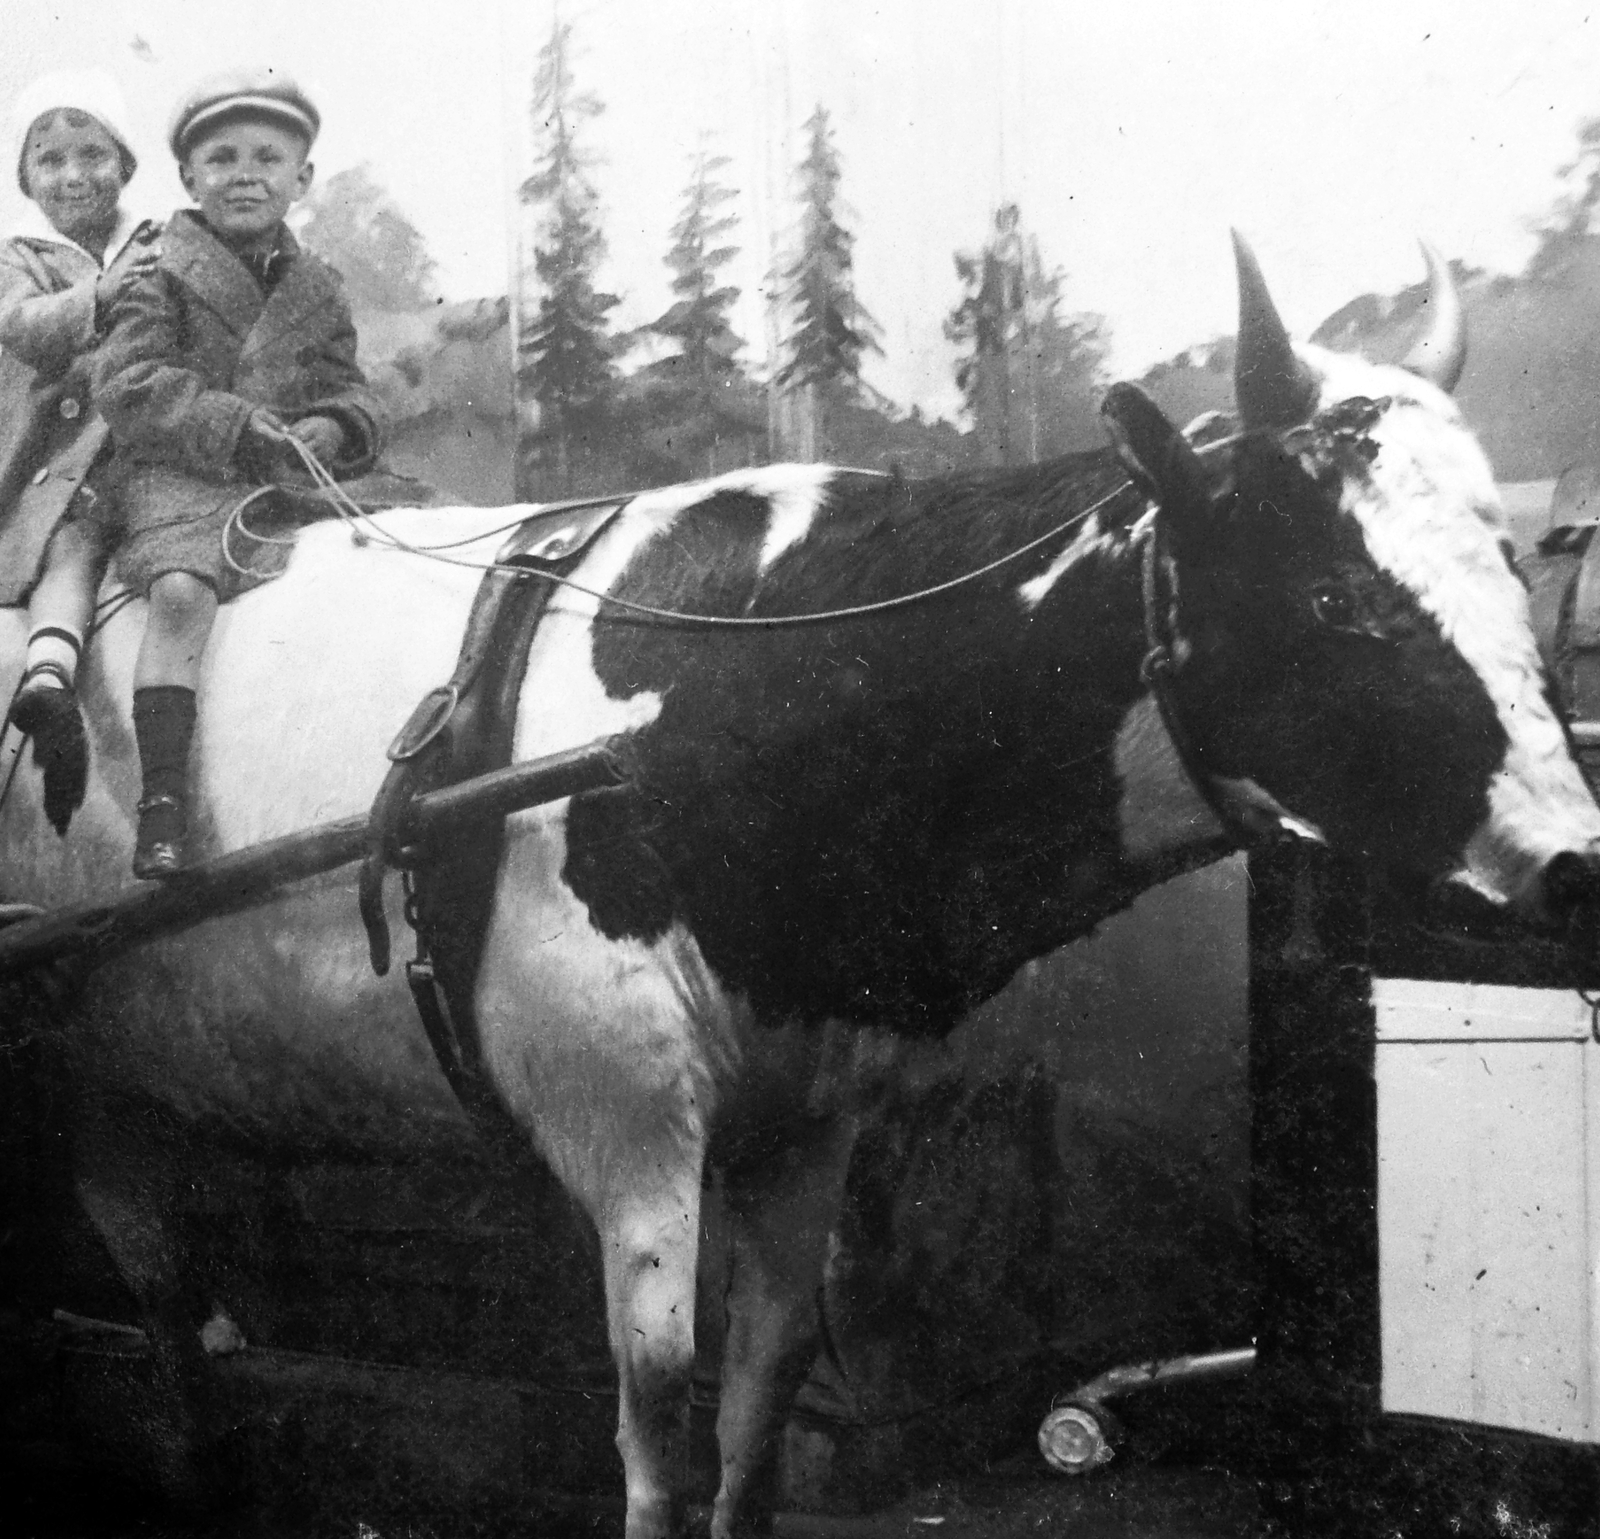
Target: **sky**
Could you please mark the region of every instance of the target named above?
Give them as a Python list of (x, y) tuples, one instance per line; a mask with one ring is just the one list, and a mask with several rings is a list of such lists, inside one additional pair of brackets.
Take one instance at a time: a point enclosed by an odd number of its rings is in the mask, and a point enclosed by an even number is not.
[[(1126, 375), (1232, 329), (1236, 302), (1228, 230), (1237, 225), (1254, 244), (1290, 330), (1303, 334), (1350, 297), (1420, 279), (1419, 236), (1474, 264), (1511, 273), (1524, 266), (1585, 116), (1600, 115), (1600, 7), (1569, 0), (1228, 0), (575, 0), (560, 0), (575, 37), (579, 80), (607, 105), (591, 129), (619, 326), (647, 323), (670, 302), (663, 258), (696, 146), (730, 156), (741, 251), (729, 277), (744, 291), (735, 321), (755, 365), (767, 356), (763, 286), (794, 218), (792, 168), (805, 151), (801, 124), (822, 103), (835, 123), (860, 298), (882, 326), (884, 356), (869, 361), (867, 378), (895, 401), (950, 415), (960, 407), (941, 320), (959, 298), (951, 253), (980, 246), (998, 203), (1016, 200), (1048, 263), (1064, 269), (1066, 306), (1106, 317), (1113, 373)], [(326, 126), (315, 155), (320, 178), (364, 161), (426, 237), (447, 299), (503, 293), (524, 220), (511, 218), (512, 190), (528, 166), (532, 61), (553, 20), (548, 0), (9, 0), (0, 99), (9, 100), (40, 70), (91, 63), (113, 70), (128, 94), (143, 164), (128, 196), (143, 212), (183, 203), (162, 133), (173, 103), (198, 75), (236, 63), (268, 63), (293, 73), (318, 99)], [(20, 198), (8, 179), (0, 191), (0, 223), (14, 218)]]

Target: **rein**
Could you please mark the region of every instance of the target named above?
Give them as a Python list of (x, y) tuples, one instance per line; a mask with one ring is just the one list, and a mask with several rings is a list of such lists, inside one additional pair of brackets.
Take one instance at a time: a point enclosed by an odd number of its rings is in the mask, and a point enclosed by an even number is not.
[[(312, 452), (290, 435), (285, 435), (313, 479), (327, 495), (338, 515), (364, 540), (376, 540), (396, 550), (446, 564), (482, 572), (505, 571), (521, 579), (535, 578), (562, 586), (616, 608), (666, 623), (711, 628), (786, 628), (851, 619), (909, 607), (972, 583), (1080, 526), (1119, 497), (1134, 484), (1126, 480), (1091, 505), (1019, 547), (979, 567), (942, 582), (887, 599), (829, 610), (768, 616), (719, 616), (662, 608), (612, 596), (560, 575), (540, 570), (443, 555), (442, 551), (467, 542), (456, 541), (437, 546), (415, 546), (382, 528), (346, 494)], [(494, 531), (473, 538), (488, 538)]]
[[(1293, 837), (1321, 841), (1313, 826), (1287, 813), (1265, 791), (1249, 782), (1225, 780), (1209, 770), (1199, 745), (1187, 728), (1174, 689), (1176, 638), (1169, 625), (1172, 592), (1166, 582), (1165, 519), (1157, 502), (1143, 550), (1141, 581), (1146, 648), (1139, 675), (1153, 694), (1163, 724), (1184, 771), (1232, 840), (1243, 848)], [(970, 583), (1018, 559), (1081, 525), (1119, 498), (1134, 483), (1125, 480), (1087, 508), (1003, 556), (949, 580), (884, 600), (825, 611), (762, 617), (715, 616), (662, 608), (614, 597), (550, 571), (443, 555), (441, 551), (465, 543), (460, 540), (436, 547), (415, 546), (382, 529), (347, 495), (311, 450), (291, 435), (284, 436), (315, 482), (324, 490), (338, 513), (362, 538), (375, 538), (395, 549), (448, 564), (486, 572), (509, 571), (519, 578), (538, 578), (656, 621), (698, 627), (787, 628), (852, 619), (916, 605)]]

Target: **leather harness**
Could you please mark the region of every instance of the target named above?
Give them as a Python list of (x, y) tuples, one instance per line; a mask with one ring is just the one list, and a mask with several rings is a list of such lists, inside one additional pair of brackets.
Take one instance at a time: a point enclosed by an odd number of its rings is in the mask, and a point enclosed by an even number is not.
[(1600, 538), (1596, 538), (1597, 518), (1585, 507), (1563, 509), (1563, 486), (1558, 485), (1551, 517), (1552, 526), (1540, 540), (1534, 553), (1518, 563), (1528, 587), (1532, 620), (1540, 651), (1553, 679), (1572, 738), (1575, 753), (1592, 786), (1600, 788)]
[(406, 919), (416, 932), (417, 954), (405, 969), (418, 1013), (441, 1069), (481, 1140), (495, 1152), (526, 1159), (526, 1139), (514, 1125), (484, 1070), (474, 993), (504, 845), (504, 817), (490, 816), (451, 827), (448, 839), (406, 844), (402, 830), (411, 801), (416, 795), (500, 768), (511, 762), (518, 701), (532, 643), (555, 584), (545, 579), (567, 575), (631, 499), (613, 498), (556, 504), (533, 514), (507, 539), (475, 594), (454, 673), (446, 683), (428, 692), (386, 752), (392, 765), (370, 811), (367, 854), (359, 875), (358, 896), (374, 971), (384, 976), (391, 964), (391, 942), (383, 905), (383, 878), (391, 865), (404, 875)]
[(1230, 838), (1243, 849), (1299, 839), (1321, 840), (1311, 825), (1284, 809), (1271, 795), (1251, 781), (1224, 778), (1211, 771), (1200, 746), (1187, 727), (1175, 687), (1177, 639), (1172, 629), (1173, 597), (1165, 547), (1165, 516), (1158, 504), (1143, 548), (1141, 580), (1146, 651), (1140, 666), (1140, 679), (1150, 688), (1164, 729), (1187, 778), (1201, 795)]

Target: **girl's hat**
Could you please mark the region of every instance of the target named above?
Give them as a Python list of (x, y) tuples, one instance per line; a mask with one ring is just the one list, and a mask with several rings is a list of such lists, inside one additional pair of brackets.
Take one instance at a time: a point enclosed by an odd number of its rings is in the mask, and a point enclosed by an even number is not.
[(244, 113), (272, 119), (304, 138), (309, 149), (321, 128), (318, 110), (293, 79), (282, 72), (268, 68), (242, 68), (207, 77), (181, 101), (171, 121), (168, 141), (174, 155), (182, 161), (196, 138), (204, 129), (227, 117)]
[(21, 92), (12, 108), (10, 120), (10, 143), (19, 186), (27, 194), (23, 158), (29, 131), (39, 118), (63, 109), (79, 111), (93, 118), (115, 142), (120, 153), (125, 180), (130, 179), (138, 166), (127, 129), (127, 107), (116, 80), (105, 71), (92, 69), (51, 72), (35, 80)]

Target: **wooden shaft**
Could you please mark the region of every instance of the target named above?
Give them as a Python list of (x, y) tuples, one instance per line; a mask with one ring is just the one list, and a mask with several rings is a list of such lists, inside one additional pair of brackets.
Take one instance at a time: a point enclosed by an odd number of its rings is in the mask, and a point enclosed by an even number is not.
[[(102, 901), (69, 906), (0, 929), (0, 979), (69, 956), (120, 949), (151, 936), (253, 906), (277, 888), (359, 860), (366, 854), (368, 818), (361, 815), (303, 830), (198, 863), (164, 884), (141, 883)], [(622, 783), (627, 776), (612, 739), (605, 740), (503, 768), (417, 797), (405, 826), (407, 837), (425, 837), (464, 819), (502, 817), (513, 811)]]

